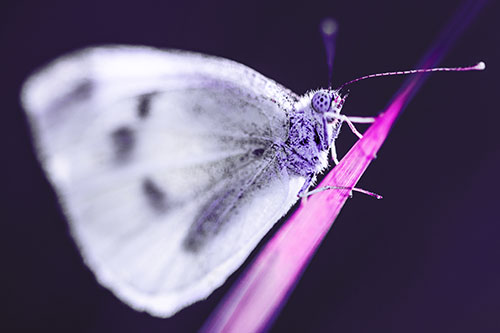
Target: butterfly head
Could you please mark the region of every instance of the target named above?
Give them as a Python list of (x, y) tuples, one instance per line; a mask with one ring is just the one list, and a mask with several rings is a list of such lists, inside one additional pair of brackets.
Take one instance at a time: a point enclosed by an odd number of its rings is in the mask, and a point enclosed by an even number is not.
[(339, 114), (346, 99), (348, 95), (348, 92), (344, 93), (339, 90), (322, 89), (315, 92), (311, 100), (311, 106), (314, 111), (327, 117), (333, 114)]
[(337, 136), (345, 116), (339, 114), (347, 97), (345, 90), (335, 89), (321, 89), (313, 92), (308, 95), (310, 105), (308, 106), (310, 119), (315, 123), (316, 131), (319, 135), (320, 146), (322, 151), (326, 151), (332, 145), (333, 141)]

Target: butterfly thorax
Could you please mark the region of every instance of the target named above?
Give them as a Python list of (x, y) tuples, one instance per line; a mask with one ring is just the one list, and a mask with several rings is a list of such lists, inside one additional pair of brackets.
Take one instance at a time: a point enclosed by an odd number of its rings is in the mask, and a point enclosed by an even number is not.
[[(302, 98), (296, 106), (294, 111), (289, 118), (289, 128), (287, 140), (283, 143), (282, 147), (286, 156), (283, 163), (290, 173), (305, 177), (305, 183), (299, 195), (305, 192), (309, 186), (313, 183), (316, 175), (328, 166), (328, 153), (331, 146), (339, 133), (342, 122), (338, 119), (329, 117), (326, 112), (318, 112), (311, 104), (312, 97), (318, 92), (311, 92)], [(328, 94), (332, 94), (331, 111), (339, 114), (342, 106), (338, 101), (342, 100), (335, 92), (324, 90)]]
[(285, 165), (291, 172), (303, 176), (308, 176), (311, 174), (315, 174), (325, 168), (328, 164), (327, 156), (330, 145), (333, 139), (332, 132), (325, 119), (317, 116), (312, 113), (310, 108), (304, 108), (293, 113), (290, 117), (290, 123), (288, 137), (284, 144), (284, 148), (286, 155), (286, 160)]

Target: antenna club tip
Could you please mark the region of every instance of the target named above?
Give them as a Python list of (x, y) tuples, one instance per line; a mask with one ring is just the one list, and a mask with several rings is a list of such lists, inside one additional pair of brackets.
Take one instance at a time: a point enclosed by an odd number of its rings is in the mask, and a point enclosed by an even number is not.
[(481, 61), (475, 66), (474, 66), (476, 70), (485, 70), (486, 66), (486, 64), (482, 61)]
[(330, 17), (326, 17), (328, 18), (323, 19), (320, 24), (320, 28), (322, 33), (328, 36), (331, 36), (336, 34), (338, 29), (338, 24), (336, 20)]

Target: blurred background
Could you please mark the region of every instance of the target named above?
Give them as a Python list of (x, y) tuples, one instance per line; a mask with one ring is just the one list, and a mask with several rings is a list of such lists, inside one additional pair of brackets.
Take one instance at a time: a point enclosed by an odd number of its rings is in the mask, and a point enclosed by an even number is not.
[[(1, 86), (2, 121), (0, 127), (2, 193), (1, 210), (1, 290), (3, 308), (0, 317), (3, 332), (196, 332), (241, 273), (241, 268), (206, 300), (185, 309), (170, 319), (160, 319), (132, 310), (99, 285), (78, 254), (54, 195), (35, 157), (26, 120), (19, 103), (19, 88), (30, 73), (55, 57), (86, 46), (113, 43), (138, 44), (195, 51), (230, 58), (251, 67), (300, 94), (327, 85), (327, 66), (318, 24), (325, 15), (338, 19), (339, 29), (333, 75), (335, 86), (364, 74), (413, 68), (459, 5), (457, 0), (383, 1), (167, 1), (88, 0), (10, 1), (0, 4)], [(382, 202), (357, 193), (347, 203), (270, 331), (277, 332), (500, 332), (500, 176), (499, 104), (500, 3), (490, 1), (440, 64), (444, 66), (468, 66), (483, 60), (488, 65), (485, 72), (443, 73), (431, 75), (398, 122), (358, 186), (384, 195)], [(373, 116), (382, 110), (405, 79), (401, 77), (373, 79), (353, 85), (343, 112), (348, 115)], [(342, 157), (357, 139), (345, 128), (336, 144)]]

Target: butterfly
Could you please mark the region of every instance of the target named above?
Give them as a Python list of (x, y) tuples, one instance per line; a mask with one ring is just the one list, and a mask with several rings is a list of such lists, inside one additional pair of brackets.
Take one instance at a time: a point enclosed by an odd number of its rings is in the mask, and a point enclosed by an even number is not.
[[(56, 193), (84, 261), (94, 273), (99, 283), (108, 288), (121, 300), (135, 309), (161, 317), (169, 317), (188, 305), (207, 297), (241, 265), (265, 234), (300, 198), (318, 190), (309, 191), (317, 175), (329, 165), (329, 151), (333, 161), (337, 162), (334, 142), (344, 121), (359, 136), (352, 122), (371, 122), (373, 118), (348, 117), (339, 114), (347, 96), (341, 89), (320, 89), (300, 96), (242, 64), (226, 59), (183, 51), (157, 49), (148, 47), (115, 45), (89, 48), (58, 58), (28, 78), (21, 91), (21, 100), (31, 126), (36, 152), (43, 168)], [(366, 76), (346, 84), (370, 77), (395, 74), (387, 73)], [(396, 73), (403, 74), (432, 70), (414, 70)]]
[(57, 195), (83, 258), (100, 283), (133, 308), (163, 317), (171, 316), (181, 309), (208, 296), (240, 266), (260, 240), (269, 230), (309, 188), (318, 173), (328, 166), (328, 152), (343, 122), (338, 116), (345, 99), (337, 90), (323, 90), (309, 93), (301, 97), (244, 65), (226, 59), (183, 51), (163, 50), (146, 47), (117, 45), (88, 48), (57, 59), (30, 77), (24, 85), (21, 98), (32, 129), (37, 155)]

